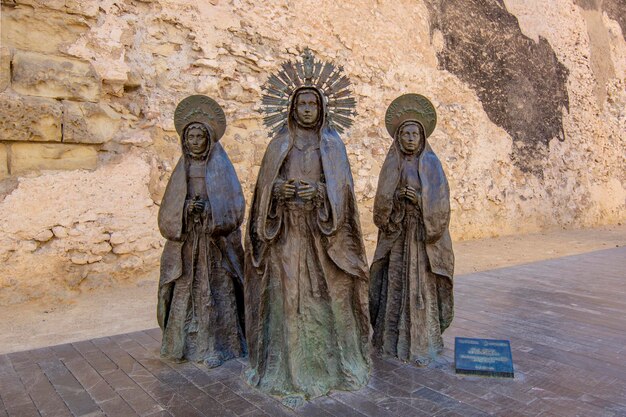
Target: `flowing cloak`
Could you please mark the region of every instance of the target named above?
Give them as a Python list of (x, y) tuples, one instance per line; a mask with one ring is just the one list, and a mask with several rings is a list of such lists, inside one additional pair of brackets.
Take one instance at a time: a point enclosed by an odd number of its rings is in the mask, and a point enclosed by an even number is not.
[[(352, 305), (348, 307), (354, 316), (360, 360), (369, 370), (369, 320), (367, 306), (367, 293), (368, 271), (350, 168), (344, 144), (334, 130), (325, 126), (321, 128), (320, 157), (326, 186), (328, 210), (326, 215), (319, 215), (317, 222), (321, 236), (323, 249), (334, 265), (352, 280), (350, 294), (339, 295), (330, 293), (331, 303), (341, 302), (332, 296), (350, 300)], [(293, 146), (288, 127), (284, 128), (269, 144), (262, 162), (252, 202), (246, 237), (245, 289), (246, 293), (246, 334), (249, 348), (250, 368), (257, 373), (268, 360), (268, 326), (275, 326), (279, 323), (269, 323), (270, 296), (269, 255), (272, 246), (284, 230), (281, 217), (272, 213), (272, 196), (273, 186), (287, 155)]]
[[(213, 142), (207, 158), (205, 180), (210, 209), (209, 223), (205, 226), (205, 233), (210, 235), (222, 254), (221, 264), (233, 279), (240, 325), (243, 332), (244, 326), (243, 281), (243, 253), (240, 228), (245, 210), (245, 202), (239, 181), (233, 166), (220, 144)], [(174, 282), (183, 275), (183, 264), (182, 251), (185, 240), (184, 209), (187, 196), (187, 177), (184, 156), (179, 159), (173, 172), (163, 197), (158, 216), (158, 223), (161, 234), (167, 239), (164, 248), (161, 261), (157, 315), (159, 325), (165, 332), (172, 299), (172, 290)]]
[[(419, 158), (419, 176), (422, 188), (421, 197), (421, 206), (426, 244), (426, 250), (430, 271), (439, 276), (444, 277), (437, 289), (440, 308), (439, 317), (442, 332), (449, 326), (453, 318), (453, 296), (452, 287), (454, 267), (454, 256), (448, 227), (450, 218), (449, 186), (440, 161), (427, 142)], [(394, 203), (394, 196), (400, 180), (401, 172), (401, 152), (395, 140), (388, 153), (380, 173), (378, 186), (374, 204), (374, 222), (379, 229), (378, 242), (370, 272), (369, 310), (371, 319), (375, 321), (381, 306), (385, 301), (380, 299), (383, 283), (386, 279), (387, 269), (391, 248), (402, 233), (402, 229), (391, 220)]]

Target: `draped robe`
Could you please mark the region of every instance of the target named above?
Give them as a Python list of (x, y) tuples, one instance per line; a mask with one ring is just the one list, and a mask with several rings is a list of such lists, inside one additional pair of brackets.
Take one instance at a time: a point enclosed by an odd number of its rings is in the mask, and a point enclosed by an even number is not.
[[(157, 316), (163, 335), (161, 354), (165, 357), (178, 360), (185, 359), (200, 361), (210, 359), (221, 361), (245, 355), (243, 288), (243, 256), (240, 227), (245, 209), (243, 193), (232, 163), (219, 143), (212, 143), (209, 153), (204, 160), (195, 163), (185, 160), (186, 156), (180, 158), (167, 186), (159, 212), (158, 220), (161, 233), (167, 240), (162, 254), (158, 297)], [(186, 209), (193, 197), (205, 200), (205, 212), (192, 215)]]
[[(374, 221), (379, 229), (377, 246), (370, 274), (369, 310), (374, 333), (372, 343), (376, 352), (404, 360), (426, 363), (435, 357), (443, 348), (442, 334), (453, 319), (453, 298), (452, 287), (454, 260), (448, 226), (450, 217), (449, 188), (441, 163), (427, 143), (421, 153), (412, 159), (404, 155), (396, 139), (389, 151), (380, 173), (379, 182), (374, 204)], [(416, 205), (398, 196), (397, 190), (406, 184), (417, 188), (420, 197)], [(411, 178), (410, 172), (416, 173), (418, 178)]]
[[(268, 145), (260, 170), (251, 207), (246, 237), (245, 292), (246, 300), (246, 320), (250, 362), (246, 375), (250, 384), (268, 393), (280, 396), (299, 395), (309, 398), (325, 394), (332, 389), (355, 390), (366, 384), (369, 373), (369, 320), (367, 306), (367, 267), (351, 173), (344, 144), (333, 129), (323, 126), (318, 147), (313, 156), (301, 157), (295, 150), (290, 126), (283, 129)], [(273, 193), (275, 180), (289, 180), (284, 175), (315, 175), (319, 168), (319, 186), (316, 202), (279, 201)]]

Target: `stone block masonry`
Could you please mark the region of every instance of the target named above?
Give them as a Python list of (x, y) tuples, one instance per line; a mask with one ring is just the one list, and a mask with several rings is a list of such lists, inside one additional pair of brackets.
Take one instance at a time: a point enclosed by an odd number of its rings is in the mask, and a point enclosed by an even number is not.
[[(451, 187), (451, 233), (454, 240), (533, 232), (551, 228), (578, 228), (623, 222), (626, 218), (626, 171), (624, 167), (626, 88), (626, 44), (619, 0), (606, 0), (600, 5), (578, 1), (503, 0), (493, 7), (478, 0), (419, 0), (391, 2), (364, 0), (297, 2), (244, 0), (200, 2), (193, 0), (2, 0), (0, 59), (0, 305), (49, 295), (63, 299), (84, 290), (123, 281), (137, 282), (157, 274), (162, 241), (155, 224), (158, 205), (181, 148), (172, 120), (176, 103), (190, 94), (207, 94), (224, 106), (229, 127), (221, 141), (232, 160), (249, 203), (268, 138), (257, 110), (261, 86), (282, 61), (295, 58), (306, 45), (319, 57), (343, 65), (353, 83), (358, 115), (351, 130), (343, 136), (352, 170), (366, 248), (374, 248), (377, 230), (372, 221), (372, 208), (379, 175), (391, 139), (384, 130), (384, 112), (391, 100), (411, 91), (430, 97), (437, 109), (438, 125), (429, 142), (441, 160)], [(532, 62), (530, 70), (519, 72), (519, 62)], [(94, 236), (112, 234), (111, 243), (104, 243)], [(478, 47), (458, 49), (459, 40)], [(468, 29), (460, 35), (454, 31), (460, 26)], [(472, 20), (462, 12), (474, 11)]]
[[(18, 50), (44, 53), (49, 54), (58, 54), (64, 47), (73, 43), (88, 29), (88, 18), (76, 11), (65, 9), (61, 7), (55, 8), (56, 5), (70, 2), (63, 0), (59, 1), (55, 0), (29, 1), (20, 0), (16, 1), (3, 1), (2, 14), (2, 43)], [(48, 7), (43, 14), (37, 3), (44, 4)], [(96, 3), (96, 12), (98, 7)]]
[(118, 133), (121, 116), (105, 103), (92, 103), (86, 102), (82, 103), (69, 101), (63, 101), (63, 142), (71, 143), (101, 144), (109, 141)]
[(19, 51), (15, 53), (12, 63), (12, 88), (17, 92), (25, 95), (82, 101), (98, 101), (100, 95), (101, 83), (91, 64), (85, 61), (63, 57), (36, 53)]
[(87, 169), (95, 169), (97, 164), (97, 151), (94, 147), (86, 146), (62, 144), (53, 144), (17, 143), (11, 145), (11, 156), (10, 160), (11, 174), (17, 175), (39, 170), (64, 170)]
[(62, 123), (63, 105), (58, 101), (53, 99), (25, 96), (10, 92), (0, 93), (0, 140), (7, 141), (50, 142), (62, 142)]
[(6, 90), (10, 83), (10, 70), (12, 54), (11, 50), (8, 48), (0, 45), (0, 93)]
[(9, 176), (8, 167), (8, 160), (7, 149), (6, 145), (2, 144), (0, 144), (0, 181), (3, 180)]

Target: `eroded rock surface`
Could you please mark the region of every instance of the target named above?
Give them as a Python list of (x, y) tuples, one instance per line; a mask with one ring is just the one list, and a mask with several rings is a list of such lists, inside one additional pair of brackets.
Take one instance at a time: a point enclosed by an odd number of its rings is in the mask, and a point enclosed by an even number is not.
[(431, 31), (441, 31), (445, 45), (438, 53), (440, 67), (454, 74), (471, 86), (478, 96), (490, 120), (507, 131), (515, 143), (513, 150), (513, 161), (521, 170), (542, 178), (547, 146), (552, 139), (566, 140), (563, 124), (563, 112), (569, 111), (569, 99), (566, 85), (569, 71), (558, 59), (548, 41), (540, 36), (537, 42), (523, 34), (516, 18), (506, 8), (503, 1), (459, 0), (436, 1), (429, 1), (431, 16)]
[(342, 64), (354, 84), (358, 115), (345, 140), (352, 170), (366, 244), (371, 253), (377, 239), (371, 211), (381, 166), (390, 142), (382, 121), (387, 105), (400, 94), (414, 91), (433, 99), (440, 123), (429, 141), (442, 161), (451, 187), (452, 219), (450, 229), (455, 240), (537, 231), (549, 228), (573, 228), (621, 222), (626, 218), (626, 49), (623, 2), (619, 0), (506, 0), (486, 2), (471, 0), (330, 1), (304, 2), (233, 0), (202, 2), (187, 0), (118, 1), (108, 0), (2, 0), (2, 45), (0, 59), (0, 304), (50, 296), (61, 299), (86, 289), (155, 276), (158, 270), (161, 241), (156, 226), (156, 211), (180, 149), (172, 118), (176, 104), (189, 94), (208, 94), (225, 108), (229, 127), (221, 142), (234, 163), (248, 201), (269, 139), (257, 112), (261, 85), (283, 60), (295, 58), (306, 45), (319, 57)]

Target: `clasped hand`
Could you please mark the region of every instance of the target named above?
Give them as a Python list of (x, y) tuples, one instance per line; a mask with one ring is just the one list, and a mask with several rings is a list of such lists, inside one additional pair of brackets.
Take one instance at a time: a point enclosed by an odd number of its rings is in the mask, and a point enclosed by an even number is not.
[(416, 189), (410, 186), (403, 186), (403, 187), (399, 189), (399, 197), (404, 198), (414, 204), (418, 203), (419, 196), (420, 196)]
[(279, 198), (286, 200), (293, 199), (296, 195), (305, 201), (310, 201), (317, 195), (317, 187), (315, 183), (303, 180), (296, 180), (292, 179), (287, 181), (278, 181), (275, 185), (275, 192)]
[(191, 213), (201, 213), (205, 210), (206, 204), (207, 203), (203, 200), (199, 199), (194, 199), (189, 202), (188, 207), (188, 211)]

